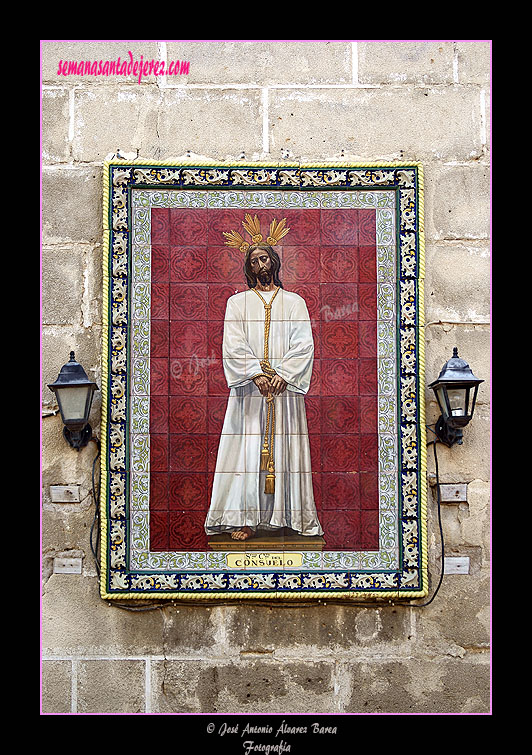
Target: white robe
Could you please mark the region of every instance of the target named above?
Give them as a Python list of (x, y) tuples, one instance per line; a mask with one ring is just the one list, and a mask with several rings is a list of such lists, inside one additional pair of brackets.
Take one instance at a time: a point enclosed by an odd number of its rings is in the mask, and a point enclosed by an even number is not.
[[(275, 436), (274, 440), (275, 494), (264, 494), (265, 472), (260, 472), (260, 459), (265, 430), (267, 403), (252, 379), (263, 372), (260, 363), (264, 356), (264, 334), (265, 312), (263, 303), (252, 289), (228, 298), (224, 324), (223, 347), (223, 362), (225, 375), (230, 392), (219, 445), (210, 506), (205, 523), (205, 532), (210, 535), (243, 527), (271, 529), (287, 527), (307, 536), (318, 536), (324, 534), (317, 516), (313, 493), (310, 453), (304, 398), (310, 386), (314, 354), (314, 346), (310, 319), (304, 298), (280, 288), (272, 304), (269, 340), (269, 364), (287, 383), (287, 389), (275, 399)], [(269, 303), (274, 292), (261, 292), (261, 296)]]

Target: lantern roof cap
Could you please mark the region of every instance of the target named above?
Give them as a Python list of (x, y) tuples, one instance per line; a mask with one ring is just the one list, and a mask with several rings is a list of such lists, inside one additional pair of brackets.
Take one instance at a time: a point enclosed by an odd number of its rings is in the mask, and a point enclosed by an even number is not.
[(76, 361), (74, 351), (71, 351), (69, 360), (61, 369), (57, 379), (54, 383), (48, 384), (48, 387), (52, 389), (64, 387), (70, 385), (81, 385), (85, 384), (97, 387), (96, 383), (90, 380), (81, 364)]
[(458, 350), (455, 346), (453, 350), (453, 356), (444, 365), (437, 380), (431, 383), (429, 387), (432, 387), (438, 384), (448, 382), (455, 382), (466, 383), (471, 385), (475, 384), (478, 385), (485, 381), (474, 376), (468, 363), (458, 356)]

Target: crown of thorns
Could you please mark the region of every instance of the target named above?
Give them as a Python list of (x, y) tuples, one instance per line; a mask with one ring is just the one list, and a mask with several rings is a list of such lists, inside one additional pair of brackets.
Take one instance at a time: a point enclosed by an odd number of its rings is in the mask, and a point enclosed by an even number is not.
[[(228, 240), (224, 244), (237, 248), (244, 253), (253, 245), (260, 244), (263, 240), (263, 236), (261, 232), (260, 223), (256, 214), (253, 219), (250, 214), (246, 214), (242, 224), (244, 228), (251, 237), (251, 243), (247, 242), (238, 231), (223, 232), (223, 234)], [(270, 225), (269, 234), (266, 239), (266, 243), (273, 247), (289, 232), (290, 228), (285, 228), (286, 217), (279, 221), (273, 219)]]

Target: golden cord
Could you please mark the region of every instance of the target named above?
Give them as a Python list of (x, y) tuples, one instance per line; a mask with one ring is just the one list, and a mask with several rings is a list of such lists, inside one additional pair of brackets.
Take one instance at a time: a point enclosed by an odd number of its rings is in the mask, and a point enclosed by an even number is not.
[[(272, 495), (275, 491), (274, 441), (275, 429), (275, 410), (274, 397), (270, 392), (266, 398), (267, 406), (267, 413), (266, 426), (263, 445), (261, 452), (260, 467), (261, 472), (267, 470), (264, 493)], [(269, 362), (269, 339), (271, 320), (271, 310), (274, 299), (280, 289), (277, 287), (271, 299), (269, 305), (255, 288), (251, 289), (258, 295), (264, 305), (265, 313), (264, 350), (263, 359), (260, 363), (262, 370), (267, 377), (271, 377), (277, 373), (271, 366)]]

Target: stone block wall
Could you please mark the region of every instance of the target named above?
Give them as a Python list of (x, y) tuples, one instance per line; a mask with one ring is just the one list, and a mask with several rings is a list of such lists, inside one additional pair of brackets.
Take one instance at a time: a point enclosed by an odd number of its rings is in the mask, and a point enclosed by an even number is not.
[[(490, 709), (490, 148), (490, 41), (394, 41), (42, 42), (42, 520), (43, 570), (42, 607), (42, 710), (44, 714), (119, 713), (317, 713), (487, 713)], [(425, 330), (427, 383), (434, 380), (455, 346), (482, 379), (474, 421), (464, 430), (464, 446), (437, 447), (441, 483), (459, 486), (459, 499), (441, 503), (446, 556), (468, 558), (466, 572), (445, 575), (439, 594), (430, 605), (349, 606), (327, 602), (275, 605), (266, 602), (205, 605), (172, 603), (137, 613), (101, 601), (89, 537), (95, 511), (90, 486), (95, 444), (76, 453), (65, 444), (54, 398), (48, 388), (73, 349), (90, 376), (100, 384), (102, 212), (102, 167), (104, 159), (119, 150), (122, 155), (162, 160), (201, 156), (214, 160), (363, 161), (414, 160), (424, 164), (426, 249)], [(109, 61), (180, 61), (178, 76), (115, 76), (69, 75), (63, 61)], [(441, 550), (434, 490), (434, 459), (428, 453), (430, 573), (432, 590), (438, 582)], [(426, 391), (428, 424), (439, 416), (431, 390)], [(95, 433), (99, 433), (99, 392), (90, 417)], [(74, 486), (70, 498), (53, 495), (54, 486)]]

